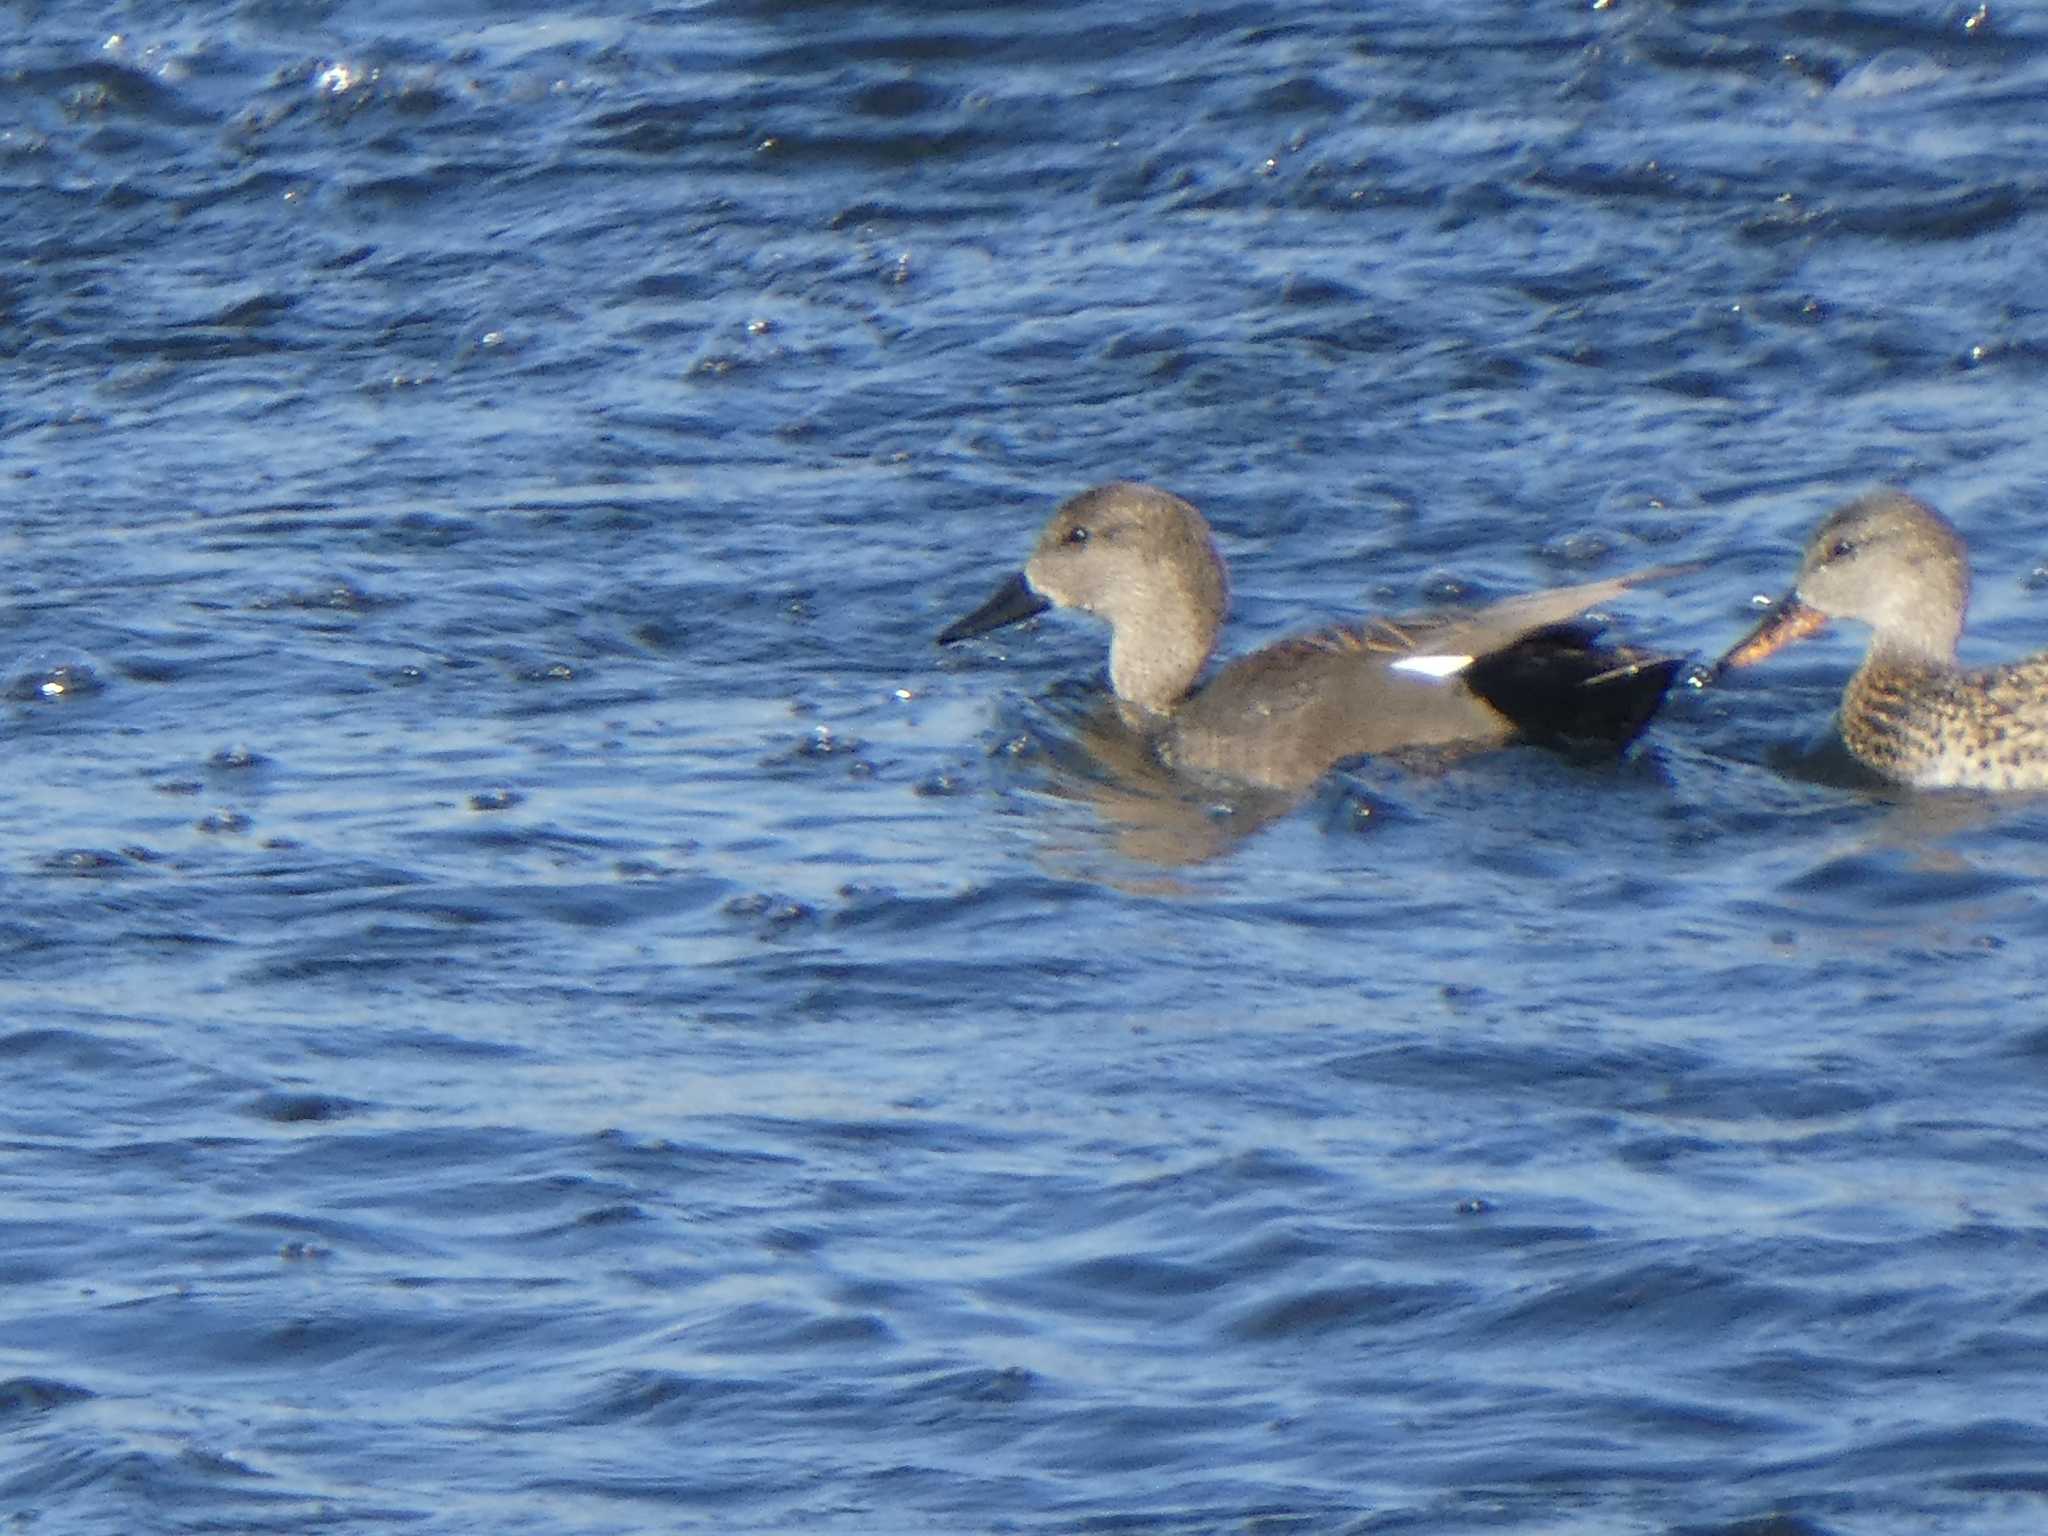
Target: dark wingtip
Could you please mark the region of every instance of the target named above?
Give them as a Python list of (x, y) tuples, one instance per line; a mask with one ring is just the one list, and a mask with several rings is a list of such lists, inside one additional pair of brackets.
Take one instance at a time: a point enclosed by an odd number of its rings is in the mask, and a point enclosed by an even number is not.
[(1031, 588), (1023, 574), (1019, 572), (1008, 579), (981, 607), (950, 625), (938, 634), (935, 643), (944, 646), (1032, 617), (1050, 606), (1049, 601)]
[(1652, 720), (1690, 657), (1661, 655), (1596, 645), (1585, 626), (1561, 625), (1525, 637), (1514, 646), (1480, 659), (1463, 675), (1474, 692), (1509, 719), (1525, 739), (1545, 745), (1574, 748), (1594, 747), (1620, 752), (1634, 742)]
[(1610, 746), (1615, 752), (1627, 748), (1642, 734), (1661, 707), (1675, 681), (1692, 660), (1689, 656), (1669, 656), (1630, 660), (1586, 681), (1583, 685), (1583, 706), (1559, 734), (1569, 741)]

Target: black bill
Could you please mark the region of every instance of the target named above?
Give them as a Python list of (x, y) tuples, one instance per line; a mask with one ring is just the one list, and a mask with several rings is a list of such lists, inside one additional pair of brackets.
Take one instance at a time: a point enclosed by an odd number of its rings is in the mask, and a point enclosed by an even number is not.
[(1049, 601), (1032, 589), (1021, 572), (1012, 577), (981, 607), (949, 626), (937, 636), (937, 644), (948, 645), (1035, 616), (1050, 606)]

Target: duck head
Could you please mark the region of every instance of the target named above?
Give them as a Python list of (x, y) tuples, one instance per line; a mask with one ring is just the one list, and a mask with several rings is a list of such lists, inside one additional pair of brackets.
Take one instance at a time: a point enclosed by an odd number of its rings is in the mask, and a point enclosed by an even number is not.
[(1085, 491), (1061, 505), (1044, 528), (1023, 571), (1007, 580), (984, 605), (941, 632), (939, 644), (950, 644), (1032, 616), (1053, 605), (1093, 614), (1111, 625), (1110, 678), (1117, 698), (1148, 713), (1167, 714), (1185, 697), (1211, 654), (1227, 603), (1227, 577), (1206, 522), (1190, 503), (1155, 487), (1120, 481)]
[(1769, 609), (1758, 626), (1716, 664), (1716, 669), (1753, 665), (1789, 643), (1818, 631), (1831, 619), (1860, 621), (1872, 627), (1874, 650), (1899, 658), (1952, 665), (1970, 593), (1967, 554), (1955, 528), (1931, 506), (1899, 490), (1886, 489), (1857, 498), (1828, 515), (1808, 541), (1792, 590)]

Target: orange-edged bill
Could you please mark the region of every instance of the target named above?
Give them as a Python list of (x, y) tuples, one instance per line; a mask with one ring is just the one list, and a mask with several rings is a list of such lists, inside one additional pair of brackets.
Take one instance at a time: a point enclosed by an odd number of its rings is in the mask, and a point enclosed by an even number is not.
[(1827, 615), (1803, 603), (1794, 595), (1788, 594), (1768, 610), (1756, 628), (1715, 663), (1712, 671), (1717, 674), (1728, 669), (1747, 667), (1763, 660), (1788, 644), (1811, 635), (1826, 625)]

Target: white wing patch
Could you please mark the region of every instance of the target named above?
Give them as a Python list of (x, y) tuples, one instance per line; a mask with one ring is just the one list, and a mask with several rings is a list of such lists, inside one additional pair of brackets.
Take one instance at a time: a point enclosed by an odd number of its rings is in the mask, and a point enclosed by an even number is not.
[(1408, 672), (1439, 680), (1452, 677), (1469, 667), (1476, 658), (1470, 655), (1434, 654), (1417, 654), (1401, 658), (1389, 663), (1389, 670)]

